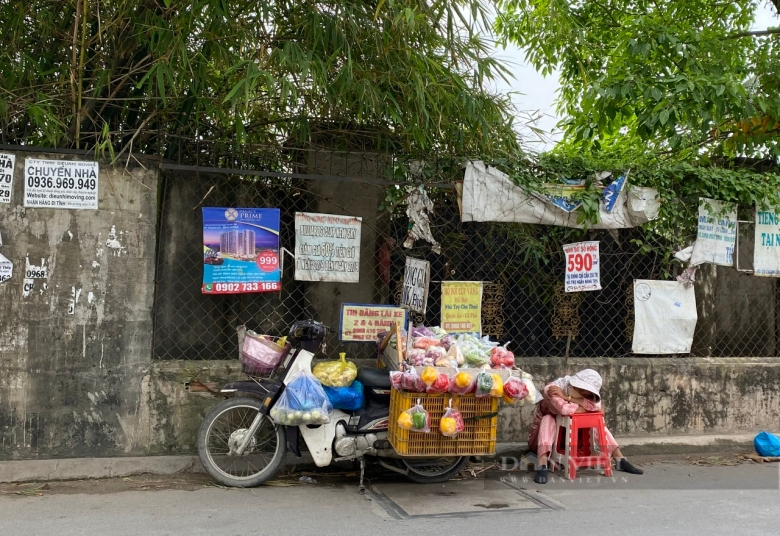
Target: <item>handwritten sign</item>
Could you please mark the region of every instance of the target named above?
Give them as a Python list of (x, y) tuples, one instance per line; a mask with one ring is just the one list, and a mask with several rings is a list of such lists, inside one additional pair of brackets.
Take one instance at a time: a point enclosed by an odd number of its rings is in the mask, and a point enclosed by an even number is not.
[(599, 241), (589, 241), (564, 245), (563, 248), (565, 255), (566, 264), (565, 279), (565, 292), (573, 292), (601, 290), (600, 278)]
[(780, 214), (774, 212), (772, 208), (764, 210), (756, 206), (755, 227), (754, 266), (754, 274), (757, 276), (780, 277)]
[(451, 282), (442, 282), (442, 305), (441, 316), (442, 328), (448, 332), (455, 333), (477, 333), (481, 335), (481, 307), (483, 287), (482, 282), (471, 282), (453, 281)]
[(301, 281), (359, 283), (361, 233), (362, 218), (346, 216), (296, 212), (295, 217), (295, 279)]
[(402, 325), (406, 325), (407, 311), (399, 307), (386, 305), (343, 303), (341, 308), (340, 323), (340, 340), (347, 342), (376, 342), (379, 333), (388, 331), (393, 322), (398, 322)]
[(430, 279), (430, 262), (408, 257), (406, 259), (405, 271), (401, 301), (401, 306), (422, 314), (426, 313), (428, 294)]

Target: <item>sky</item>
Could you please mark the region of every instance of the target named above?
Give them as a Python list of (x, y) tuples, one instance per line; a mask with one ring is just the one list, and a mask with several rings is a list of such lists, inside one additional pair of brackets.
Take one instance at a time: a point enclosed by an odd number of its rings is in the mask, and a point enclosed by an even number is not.
[[(534, 68), (526, 64), (524, 51), (510, 44), (504, 49), (500, 47), (494, 50), (493, 56), (506, 62), (515, 76), (507, 84), (502, 80), (496, 81), (496, 89), (500, 92), (513, 93), (512, 100), (521, 114), (517, 121), (518, 125), (525, 122), (525, 117), (538, 111), (541, 118), (536, 122), (536, 126), (549, 133), (548, 140), (542, 142), (531, 130), (520, 128), (521, 133), (526, 134), (529, 147), (537, 151), (544, 151), (552, 148), (556, 141), (560, 139), (560, 133), (555, 127), (559, 120), (555, 112), (556, 93), (559, 86), (556, 73), (546, 77), (536, 72)], [(768, 2), (759, 6), (753, 28), (757, 30), (780, 25), (780, 20), (776, 17), (774, 8)]]

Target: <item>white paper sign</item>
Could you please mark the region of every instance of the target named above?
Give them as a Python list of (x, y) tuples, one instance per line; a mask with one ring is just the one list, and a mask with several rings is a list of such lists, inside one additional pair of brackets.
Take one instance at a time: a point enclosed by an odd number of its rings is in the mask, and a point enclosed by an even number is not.
[(24, 206), (36, 208), (89, 209), (98, 209), (98, 183), (99, 167), (97, 162), (85, 161), (66, 161), (37, 159), (25, 158), (24, 175), (25, 187)]
[(24, 279), (44, 279), (48, 278), (48, 268), (46, 264), (46, 259), (42, 258), (41, 260), (41, 264), (36, 266), (30, 263), (29, 257), (26, 257), (25, 262), (25, 272)]
[(1, 254), (0, 255), (0, 283), (4, 282), (11, 278), (13, 270), (13, 262), (11, 261)]
[(10, 203), (12, 192), (13, 179), (15, 162), (15, 155), (3, 153), (0, 153), (0, 203)]
[(362, 218), (334, 215), (296, 212), (295, 219), (296, 242), (295, 247), (295, 280), (311, 281), (359, 283), (360, 250)]
[(706, 263), (727, 266), (733, 266), (733, 256), (736, 237), (737, 213), (736, 206), (733, 204), (705, 198), (699, 198), (699, 212), (697, 237), (693, 250), (690, 262), (691, 267)]
[(430, 264), (428, 261), (407, 257), (406, 259), (403, 289), (400, 306), (422, 314), (426, 313), (428, 294), (430, 279)]
[(754, 268), (754, 275), (759, 276), (780, 277), (780, 214), (774, 212), (772, 208), (763, 210), (756, 206), (755, 223)]
[(566, 264), (565, 281), (565, 292), (573, 292), (601, 290), (600, 275), (599, 242), (595, 241), (584, 242), (568, 244), (563, 246)]
[(686, 289), (682, 282), (675, 281), (634, 280), (635, 324), (631, 352), (639, 354), (667, 354), (690, 353), (697, 317), (694, 287)]

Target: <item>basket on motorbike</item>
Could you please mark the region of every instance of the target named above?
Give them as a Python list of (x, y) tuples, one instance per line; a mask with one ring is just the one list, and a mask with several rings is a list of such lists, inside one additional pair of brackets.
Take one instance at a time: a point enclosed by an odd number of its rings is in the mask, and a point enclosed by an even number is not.
[[(487, 455), (495, 454), (497, 431), (498, 398), (489, 397), (477, 397), (473, 394), (459, 396), (450, 394), (429, 394), (405, 392), (393, 388), (391, 394), (391, 403), (389, 416), (388, 439), (399, 455), (419, 457), (432, 456), (454, 456)], [(429, 433), (422, 433), (403, 429), (396, 424), (399, 415), (417, 404), (418, 398), (429, 415), (429, 425), (433, 431)], [(447, 437), (438, 433), (439, 421), (447, 409), (450, 399), (453, 407), (459, 410), (464, 419), (466, 428), (454, 437)]]
[(280, 365), (291, 349), (291, 345), (284, 340), (263, 335), (257, 335), (251, 332), (247, 332), (243, 342), (241, 353), (241, 359), (243, 372), (252, 375), (266, 375), (275, 371)]

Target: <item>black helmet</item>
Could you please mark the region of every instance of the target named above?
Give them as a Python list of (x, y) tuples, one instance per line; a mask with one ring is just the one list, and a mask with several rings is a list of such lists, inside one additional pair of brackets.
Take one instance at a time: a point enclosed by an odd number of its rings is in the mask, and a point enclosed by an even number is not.
[(326, 331), (325, 325), (319, 322), (312, 320), (295, 321), (290, 327), (289, 338), (294, 343), (299, 343), (302, 348), (313, 353), (317, 351), (324, 338)]

